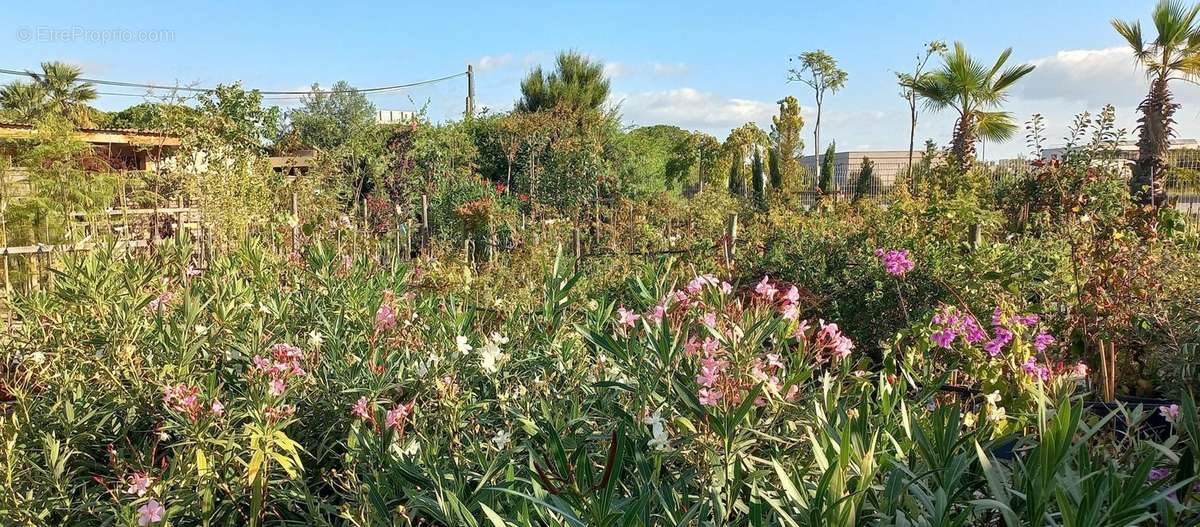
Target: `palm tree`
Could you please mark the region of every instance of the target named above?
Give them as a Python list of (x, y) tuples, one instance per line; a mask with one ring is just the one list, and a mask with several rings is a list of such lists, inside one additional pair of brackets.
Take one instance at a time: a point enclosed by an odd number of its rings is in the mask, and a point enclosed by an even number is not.
[(19, 81), (15, 81), (9, 84), (0, 87), (0, 109), (3, 109), (9, 118), (22, 122), (31, 122), (46, 111), (46, 95), (39, 84)]
[(79, 67), (56, 61), (41, 63), (42, 73), (34, 76), (34, 80), (42, 89), (46, 95), (46, 103), (50, 110), (55, 112), (81, 127), (92, 125), (92, 109), (87, 105), (98, 96), (95, 88), (90, 82), (79, 82), (82, 72)]
[(1172, 136), (1173, 115), (1180, 105), (1173, 102), (1168, 84), (1170, 80), (1179, 79), (1195, 81), (1200, 73), (1200, 25), (1197, 20), (1200, 4), (1189, 8), (1176, 1), (1162, 0), (1154, 8), (1151, 15), (1158, 36), (1151, 42), (1144, 41), (1140, 22), (1112, 21), (1113, 27), (1129, 44), (1137, 61), (1144, 67), (1150, 82), (1149, 92), (1139, 106), (1142, 116), (1139, 120), (1138, 158), (1131, 181), (1131, 192), (1144, 204), (1162, 205), (1167, 200), (1161, 177), (1168, 164), (1169, 143)]
[(34, 80), (30, 83), (16, 81), (0, 88), (0, 107), (6, 110), (19, 120), (31, 121), (49, 112), (60, 115), (79, 127), (92, 126), (93, 109), (87, 104), (95, 99), (98, 95), (93, 84), (80, 80), (81, 68), (60, 62), (43, 62), (41, 73), (28, 73)]
[(1032, 71), (1035, 66), (1026, 64), (1003, 68), (1011, 53), (1011, 48), (1004, 50), (991, 67), (986, 66), (969, 55), (961, 42), (955, 42), (953, 51), (944, 55), (944, 63), (941, 70), (931, 72), (916, 82), (913, 87), (916, 94), (924, 99), (927, 108), (936, 111), (952, 107), (959, 115), (955, 125), (951, 151), (952, 161), (959, 172), (965, 172), (973, 163), (975, 155), (975, 144), (979, 139), (1002, 141), (1011, 137), (1018, 128), (1010, 113), (996, 110), (1007, 97), (1006, 91), (1018, 80)]

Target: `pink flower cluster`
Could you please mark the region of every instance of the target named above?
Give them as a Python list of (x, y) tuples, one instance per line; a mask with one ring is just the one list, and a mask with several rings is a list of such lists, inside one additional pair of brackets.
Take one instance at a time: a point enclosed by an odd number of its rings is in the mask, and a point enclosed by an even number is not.
[(822, 363), (842, 360), (850, 356), (854, 346), (852, 340), (841, 333), (840, 329), (836, 323), (827, 323), (823, 320), (819, 320), (818, 328), (809, 335), (809, 322), (805, 320), (799, 323), (793, 335), (799, 341), (808, 343), (816, 360)]
[(799, 289), (793, 285), (789, 287), (787, 291), (781, 294), (777, 286), (770, 280), (769, 276), (764, 276), (760, 282), (755, 286), (755, 300), (769, 304), (774, 303), (778, 303), (780, 312), (783, 318), (790, 320), (796, 320), (799, 316)]
[[(615, 317), (618, 328), (623, 332), (629, 329), (636, 328), (639, 320), (649, 320), (658, 325), (674, 313), (681, 314), (693, 307), (702, 308), (705, 304), (702, 292), (706, 289), (712, 289), (724, 294), (732, 293), (732, 285), (711, 275), (701, 275), (691, 279), (684, 289), (675, 290), (667, 294), (661, 299), (645, 314), (640, 314), (627, 308), (623, 305), (618, 308)], [(711, 327), (716, 327), (716, 313), (708, 312), (700, 317), (700, 322)], [(675, 318), (676, 322), (681, 319)]]
[(169, 291), (165, 291), (148, 303), (146, 307), (147, 313), (151, 315), (156, 315), (165, 313), (169, 307), (174, 298), (174, 294)]
[(913, 269), (915, 265), (911, 259), (907, 250), (886, 250), (882, 248), (877, 248), (874, 253), (881, 261), (886, 271), (890, 274), (896, 276), (902, 276)]
[(383, 293), (384, 298), (375, 315), (374, 326), (377, 333), (385, 332), (394, 328), (397, 324), (397, 313), (392, 304), (394, 300), (394, 293), (389, 290)]
[(728, 361), (718, 358), (719, 346), (705, 347), (705, 354), (701, 362), (700, 370), (696, 378), (696, 382), (700, 387), (697, 394), (700, 404), (707, 406), (717, 406), (725, 394), (721, 385), (724, 381), (723, 376), (729, 365)]
[[(781, 356), (776, 353), (770, 353), (754, 360), (751, 369), (751, 376), (757, 382), (762, 383), (767, 393), (778, 396), (782, 387), (779, 377), (780, 370), (785, 366)], [(792, 385), (785, 397), (790, 402), (797, 397), (799, 390), (798, 386)], [(761, 398), (755, 401), (756, 406), (761, 406), (766, 403)]]
[[(162, 402), (167, 408), (185, 415), (192, 421), (197, 420), (206, 410), (205, 406), (200, 399), (200, 387), (179, 384), (163, 388)], [(224, 414), (224, 405), (218, 400), (214, 399), (207, 410), (213, 415), (219, 417)]]
[(267, 359), (256, 355), (253, 360), (254, 366), (257, 372), (266, 376), (270, 379), (269, 384), (270, 394), (274, 396), (282, 395), (286, 389), (287, 379), (291, 377), (302, 377), (307, 374), (301, 365), (304, 358), (304, 353), (300, 348), (286, 343), (277, 343), (271, 347), (271, 358)]
[[(403, 434), (406, 422), (411, 415), (415, 405), (415, 399), (406, 404), (398, 404), (386, 412), (384, 423), (385, 427), (393, 429), (402, 434)], [(351, 414), (364, 421), (374, 424), (375, 421), (370, 401), (365, 397), (361, 397), (351, 406)]]
[[(983, 347), (991, 357), (997, 357), (1002, 353), (1004, 346), (1008, 345), (1014, 338), (1013, 330), (1022, 330), (1031, 329), (1039, 323), (1040, 318), (1037, 314), (1013, 315), (1006, 315), (1000, 306), (996, 306), (992, 315), (992, 321), (994, 337)], [(1047, 347), (1055, 342), (1054, 337), (1045, 331), (1040, 331), (1034, 338), (1033, 345), (1038, 352), (1044, 352)]]

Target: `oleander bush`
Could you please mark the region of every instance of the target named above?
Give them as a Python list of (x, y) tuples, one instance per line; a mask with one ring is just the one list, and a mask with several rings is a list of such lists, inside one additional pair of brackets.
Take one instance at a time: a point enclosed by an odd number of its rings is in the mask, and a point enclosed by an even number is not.
[[(845, 248), (827, 267), (871, 281), (880, 296), (859, 303), (895, 303), (873, 313), (900, 329), (875, 343), (853, 335), (877, 335), (867, 318), (846, 322), (852, 309), (814, 295), (824, 285), (805, 263), (775, 269), (769, 257), (734, 274), (707, 256), (582, 263), (531, 244), (515, 258), (545, 262), (518, 275), (513, 262), (499, 262), (475, 281), (452, 284), (445, 267), (474, 276), (466, 262), (386, 259), (355, 244), (355, 236), (311, 241), (291, 256), (274, 252), (262, 240), (248, 240), (199, 267), (183, 238), (152, 255), (130, 256), (107, 250), (66, 260), (50, 288), (16, 298), (12, 315), (19, 322), (4, 336), (1, 517), (7, 525), (1047, 525), (1128, 525), (1195, 521), (1198, 429), (1195, 405), (1186, 390), (1176, 405), (1096, 404), (1089, 369), (1071, 346), (1055, 313), (980, 276), (976, 285), (953, 282), (955, 267), (995, 261), (991, 252), (937, 254), (936, 236), (915, 229), (907, 237), (833, 236), (808, 228), (795, 252)], [(829, 231), (885, 220), (891, 210), (799, 220)]]

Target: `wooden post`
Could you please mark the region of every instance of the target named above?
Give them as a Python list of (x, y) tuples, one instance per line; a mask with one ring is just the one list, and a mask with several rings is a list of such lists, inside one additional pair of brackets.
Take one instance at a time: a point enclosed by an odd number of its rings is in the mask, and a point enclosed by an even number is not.
[(429, 203), (427, 194), (423, 194), (421, 199), (422, 203), (422, 247), (427, 248), (431, 238), (429, 216)]
[(467, 91), (465, 115), (468, 119), (474, 116), (475, 97), (475, 93), (473, 67), (472, 65), (468, 65), (467, 70)]
[(578, 224), (576, 223), (572, 231), (573, 237), (574, 270), (577, 274), (579, 271), (580, 265), (582, 258), (582, 246), (581, 237)]
[(981, 228), (978, 223), (974, 223), (969, 226), (968, 239), (971, 250), (977, 250), (981, 244), (982, 241)]
[(292, 231), (292, 242), (291, 251), (299, 253), (299, 239), (300, 235), (298, 205), (298, 195), (294, 189), (291, 195), (291, 211), (293, 224)]
[(732, 213), (727, 216), (725, 228), (725, 236), (723, 237), (724, 249), (724, 257), (726, 266), (732, 268), (734, 263), (735, 253), (735, 248), (738, 226), (737, 220), (739, 215)]
[(411, 219), (407, 219), (405, 223), (405, 234), (406, 238), (405, 249), (405, 259), (411, 259), (412, 255), (412, 235), (413, 223)]

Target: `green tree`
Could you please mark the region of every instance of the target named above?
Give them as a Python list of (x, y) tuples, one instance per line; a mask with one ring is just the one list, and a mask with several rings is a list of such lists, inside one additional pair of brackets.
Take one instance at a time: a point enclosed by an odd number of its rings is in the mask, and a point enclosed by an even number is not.
[(197, 114), (194, 108), (182, 104), (151, 102), (144, 102), (109, 114), (106, 126), (121, 129), (130, 129), (164, 131), (170, 130), (184, 119), (195, 118)]
[(819, 137), (824, 99), (827, 92), (833, 94), (843, 88), (847, 79), (847, 73), (839, 68), (835, 59), (823, 50), (818, 50), (801, 53), (798, 57), (791, 58), (798, 66), (789, 69), (788, 80), (800, 82), (807, 85), (814, 90), (814, 98), (817, 109), (816, 120), (814, 126), (814, 156), (820, 152), (820, 142)]
[(837, 191), (834, 180), (835, 172), (835, 166), (836, 146), (835, 142), (831, 142), (828, 146), (820, 162), (818, 182), (818, 189), (823, 194), (830, 194)]
[(41, 63), (41, 73), (29, 73), (34, 80), (30, 83), (16, 81), (0, 90), (0, 106), (21, 120), (32, 121), (48, 112), (61, 116), (77, 127), (89, 127), (94, 125), (95, 112), (88, 104), (98, 96), (93, 84), (80, 80), (82, 72), (79, 67), (56, 61)]
[(610, 81), (605, 77), (602, 64), (574, 51), (560, 53), (556, 60), (556, 69), (553, 73), (545, 74), (540, 66), (531, 71), (521, 83), (520, 87), (522, 95), (515, 105), (518, 111), (531, 112), (562, 107), (570, 111), (599, 110), (610, 94)]
[(771, 176), (772, 188), (781, 189), (785, 181), (792, 181), (797, 177), (799, 170), (799, 158), (802, 154), (804, 144), (800, 136), (804, 122), (800, 112), (800, 106), (796, 98), (792, 96), (788, 96), (778, 101), (780, 115), (773, 117), (771, 133), (773, 160), (771, 166)]
[(731, 196), (744, 196), (744, 182), (741, 173), (743, 166), (743, 161), (742, 157), (734, 156), (731, 161), (728, 178), (728, 189)]
[(990, 67), (970, 56), (961, 42), (955, 42), (952, 52), (945, 54), (942, 69), (930, 73), (914, 84), (915, 93), (924, 99), (927, 108), (937, 111), (952, 107), (958, 114), (953, 136), (951, 151), (952, 162), (959, 173), (965, 173), (974, 162), (976, 142), (980, 139), (995, 141), (1007, 140), (1016, 132), (1017, 126), (1009, 112), (995, 111), (1007, 98), (1007, 90), (1035, 68), (1032, 64), (1024, 64), (1004, 68), (1012, 49), (1005, 49)]
[(28, 82), (15, 81), (0, 87), (0, 107), (7, 118), (16, 121), (29, 123), (35, 120), (45, 112), (45, 93), (38, 84)]
[(1143, 116), (1139, 120), (1138, 159), (1133, 169), (1131, 189), (1135, 197), (1143, 204), (1162, 205), (1167, 200), (1163, 181), (1168, 165), (1168, 155), (1172, 134), (1173, 114), (1180, 106), (1173, 101), (1168, 82), (1177, 79), (1195, 82), (1200, 74), (1200, 25), (1197, 20), (1200, 4), (1188, 7), (1181, 3), (1167, 0), (1160, 0), (1153, 10), (1151, 16), (1157, 34), (1152, 42), (1145, 40), (1140, 22), (1112, 21), (1113, 27), (1129, 44), (1137, 61), (1144, 67), (1150, 82), (1149, 92), (1138, 107)]
[(302, 99), (302, 106), (288, 113), (287, 117), (290, 125), (304, 145), (322, 150), (329, 151), (371, 135), (375, 128), (376, 108), (365, 95), (357, 91), (346, 81), (339, 81), (329, 90), (324, 90), (317, 84), (312, 85), (311, 92)]
[(753, 149), (752, 166), (752, 180), (754, 199), (756, 203), (759, 207), (765, 207), (766, 201), (765, 195), (766, 191), (766, 185), (763, 162), (759, 148)]
[(856, 203), (869, 194), (876, 186), (876, 179), (873, 172), (874, 163), (868, 157), (864, 157), (862, 161), (852, 198), (852, 203)]
[(914, 88), (917, 82), (925, 78), (928, 74), (925, 68), (930, 58), (935, 54), (942, 54), (948, 49), (944, 42), (936, 40), (926, 44), (923, 53), (917, 56), (916, 65), (912, 73), (898, 72), (896, 74), (898, 83), (901, 89), (901, 95), (909, 105), (910, 115), (910, 136), (908, 154), (907, 172), (910, 180), (912, 175), (915, 144), (915, 134), (918, 116), (918, 104), (917, 94)]
[(768, 152), (768, 171), (770, 175), (770, 183), (772, 188), (777, 191), (783, 188), (783, 179), (779, 161), (779, 154), (776, 147), (772, 147)]

